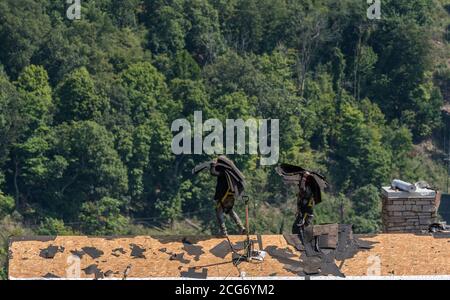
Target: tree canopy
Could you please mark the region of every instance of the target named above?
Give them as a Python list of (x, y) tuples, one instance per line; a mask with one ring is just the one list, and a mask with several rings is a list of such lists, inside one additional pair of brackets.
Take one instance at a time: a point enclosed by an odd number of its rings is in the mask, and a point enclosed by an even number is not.
[[(441, 107), (449, 102), (449, 41), (447, 32), (450, 21), (448, 2), (436, 0), (383, 1), (381, 20), (368, 20), (364, 1), (340, 0), (301, 1), (279, 0), (83, 0), (81, 20), (66, 19), (66, 1), (2, 0), (0, 7), (0, 231), (18, 234), (32, 230), (38, 234), (132, 234), (158, 231), (208, 233), (216, 231), (212, 200), (214, 181), (208, 174), (192, 175), (191, 170), (196, 164), (211, 159), (208, 155), (173, 155), (171, 124), (177, 118), (193, 119), (194, 111), (202, 110), (204, 119), (280, 119), (280, 162), (298, 164), (325, 174), (332, 183), (316, 213), (316, 222), (350, 222), (357, 232), (377, 232), (380, 228), (380, 204), (377, 190), (397, 177), (406, 180), (427, 180), (438, 188), (443, 188), (447, 174), (442, 160), (448, 148), (441, 140), (444, 124)], [(247, 192), (251, 200), (251, 232), (276, 233), (289, 230), (285, 223), (295, 212), (295, 190), (284, 185), (271, 167), (262, 167), (255, 155), (236, 155), (231, 157), (247, 177)], [(0, 265), (3, 261), (5, 242), (0, 240)], [(243, 202), (236, 209), (242, 214)]]

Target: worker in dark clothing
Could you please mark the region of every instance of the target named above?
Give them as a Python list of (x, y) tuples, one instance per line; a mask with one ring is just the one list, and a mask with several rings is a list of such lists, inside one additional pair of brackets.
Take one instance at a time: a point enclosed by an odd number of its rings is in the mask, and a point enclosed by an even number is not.
[(233, 220), (236, 224), (242, 234), (246, 233), (245, 227), (243, 225), (239, 217), (233, 209), (237, 194), (239, 193), (238, 189), (237, 184), (234, 180), (231, 175), (226, 172), (215, 160), (211, 165), (210, 171), (211, 175), (218, 177), (217, 180), (216, 189), (214, 199), (216, 202), (216, 215), (219, 226), (222, 234), (227, 236), (227, 230), (225, 225), (224, 214), (228, 214)]
[(238, 227), (241, 234), (245, 234), (246, 230), (239, 217), (233, 209), (235, 200), (241, 198), (245, 187), (245, 178), (233, 162), (224, 156), (220, 156), (219, 158), (211, 162), (202, 164), (193, 169), (193, 173), (195, 174), (205, 169), (209, 166), (210, 172), (211, 175), (217, 177), (217, 181), (214, 199), (216, 203), (216, 208), (215, 206), (217, 220), (220, 228), (221, 234), (228, 235), (227, 229), (225, 225), (224, 215), (227, 214), (231, 217)]
[(292, 228), (292, 234), (298, 234), (301, 227), (305, 228), (306, 227), (312, 224), (314, 216), (313, 212), (316, 201), (313, 190), (316, 188), (314, 179), (309, 172), (305, 172), (302, 177), (299, 183), (299, 192), (297, 198), (297, 209), (296, 218)]
[(299, 191), (297, 198), (297, 207), (296, 218), (292, 227), (292, 233), (297, 234), (301, 233), (301, 230), (311, 225), (312, 225), (314, 216), (313, 210), (315, 205), (321, 202), (321, 193), (322, 189), (326, 188), (328, 184), (324, 176), (312, 171), (308, 171), (300, 167), (284, 164), (283, 164), (277, 168), (278, 174), (282, 176), (286, 181), (298, 183)]

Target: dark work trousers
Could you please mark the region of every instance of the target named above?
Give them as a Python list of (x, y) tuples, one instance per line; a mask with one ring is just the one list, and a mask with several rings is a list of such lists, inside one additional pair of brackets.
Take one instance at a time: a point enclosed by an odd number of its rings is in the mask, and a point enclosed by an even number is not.
[(299, 234), (302, 227), (306, 227), (313, 224), (312, 223), (314, 216), (313, 212), (314, 206), (314, 199), (310, 189), (308, 187), (307, 190), (303, 195), (299, 195), (297, 203), (297, 212), (295, 221), (292, 227), (292, 234)]
[(220, 229), (222, 235), (228, 235), (227, 230), (225, 223), (224, 213), (225, 214), (229, 214), (232, 219), (238, 227), (241, 233), (245, 233), (245, 228), (236, 212), (233, 210), (234, 200), (234, 195), (229, 195), (231, 196), (226, 197), (221, 201), (217, 201), (216, 210), (216, 215), (217, 219)]

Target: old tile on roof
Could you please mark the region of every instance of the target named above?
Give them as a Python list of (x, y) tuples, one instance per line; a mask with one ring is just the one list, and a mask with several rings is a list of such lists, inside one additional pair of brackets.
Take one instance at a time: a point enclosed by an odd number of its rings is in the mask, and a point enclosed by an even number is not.
[[(50, 240), (29, 238), (12, 240), (10, 246), (9, 277), (13, 279), (18, 278), (66, 278), (78, 273), (81, 278), (99, 279), (108, 278), (144, 278), (181, 277), (200, 278), (223, 277), (239, 277), (245, 273), (247, 277), (332, 275), (339, 276), (365, 275), (373, 262), (370, 257), (379, 257), (380, 267), (380, 275), (423, 275), (450, 274), (450, 244), (448, 238), (435, 238), (431, 235), (397, 234), (389, 234), (366, 236), (353, 236), (349, 226), (341, 225), (328, 225), (315, 228), (303, 240), (297, 236), (266, 235), (250, 237), (254, 244), (255, 250), (265, 250), (267, 254), (263, 262), (247, 262), (243, 258), (246, 236), (231, 236), (230, 239), (235, 249), (233, 253), (225, 238), (211, 237), (160, 237), (146, 236), (113, 238), (75, 237), (58, 237)], [(78, 257), (80, 272), (66, 273), (70, 256)], [(42, 250), (48, 250), (45, 255), (41, 255)]]

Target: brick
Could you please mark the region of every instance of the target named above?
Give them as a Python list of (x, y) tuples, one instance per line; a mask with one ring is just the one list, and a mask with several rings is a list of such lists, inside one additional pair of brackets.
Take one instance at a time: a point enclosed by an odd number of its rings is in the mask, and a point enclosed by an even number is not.
[(402, 216), (407, 219), (415, 219), (419, 217), (418, 215), (414, 213), (410, 214), (406, 213), (407, 214), (403, 213)]
[(416, 200), (416, 204), (421, 205), (432, 205), (434, 204), (434, 200)]
[(388, 209), (386, 210), (391, 211), (404, 211), (404, 209), (405, 209), (403, 205), (392, 205), (386, 208)]
[(417, 213), (413, 212), (404, 212), (401, 214), (405, 217), (412, 217), (417, 216)]
[(403, 205), (404, 203), (405, 202), (401, 199), (395, 199), (393, 200), (392, 201), (392, 205)]
[(424, 225), (430, 225), (431, 224), (431, 220), (420, 220), (420, 224), (421, 226)]
[(422, 216), (431, 216), (433, 212), (421, 211), (420, 212), (416, 212), (417, 215)]
[(409, 211), (412, 210), (413, 205), (409, 204), (405, 204), (405, 211)]
[(416, 230), (416, 227), (414, 226), (408, 226), (404, 228), (406, 229), (405, 230), (411, 231), (412, 230)]
[(394, 198), (391, 200), (396, 201), (410, 201), (410, 199), (408, 198)]
[(418, 215), (419, 218), (422, 219), (431, 219), (431, 214), (422, 214)]
[(421, 212), (423, 211), (423, 207), (420, 205), (413, 205), (411, 211), (414, 212)]
[(419, 222), (419, 219), (409, 219), (405, 222), (408, 223), (415, 223)]
[(391, 222), (404, 222), (408, 219), (404, 217), (390, 217), (389, 220)]
[(403, 222), (399, 222), (395, 223), (388, 223), (388, 227), (391, 228), (398, 228), (406, 226), (407, 224)]
[(424, 205), (422, 211), (427, 212), (432, 212), (436, 211), (436, 209), (434, 205)]

